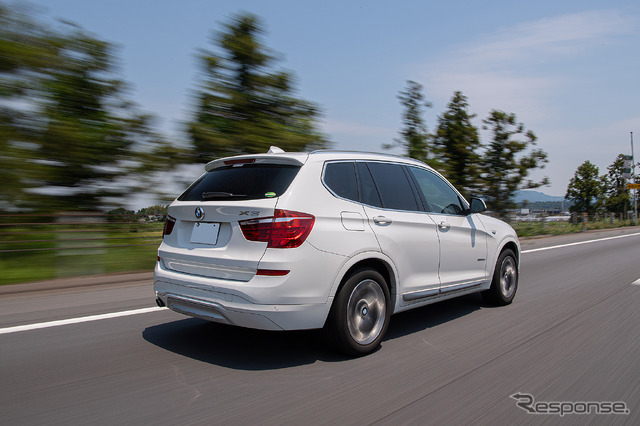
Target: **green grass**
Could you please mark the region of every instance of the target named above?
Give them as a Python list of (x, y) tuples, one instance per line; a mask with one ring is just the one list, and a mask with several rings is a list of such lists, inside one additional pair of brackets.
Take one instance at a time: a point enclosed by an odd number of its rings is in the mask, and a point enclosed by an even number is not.
[(582, 222), (575, 225), (569, 222), (517, 222), (510, 224), (516, 231), (519, 237), (524, 237), (548, 235), (558, 235), (582, 232), (584, 230), (593, 230), (617, 228), (634, 225), (633, 221), (624, 221), (616, 220), (611, 226), (610, 219), (589, 222), (583, 227)]
[(0, 253), (0, 285), (76, 276), (120, 272), (153, 270), (161, 237), (163, 223), (128, 223), (120, 224), (3, 226), (0, 230), (0, 250), (26, 250)]
[[(157, 256), (157, 248), (161, 239), (163, 223), (140, 223), (69, 225), (8, 225), (0, 227), (0, 250), (45, 249), (34, 251), (0, 252), (0, 285), (29, 282), (50, 279), (84, 275), (137, 271), (153, 271)], [(512, 225), (520, 237), (543, 235), (557, 235), (581, 232), (583, 228), (582, 224), (575, 225), (565, 222), (517, 222)], [(612, 227), (609, 220), (589, 222), (586, 226), (587, 230), (602, 229), (634, 225), (631, 221), (616, 221)], [(94, 241), (72, 241), (79, 238), (98, 238)], [(71, 246), (69, 250), (52, 250), (63, 246)], [(93, 246), (96, 248), (72, 248), (79, 246)], [(94, 246), (109, 246), (99, 248)]]

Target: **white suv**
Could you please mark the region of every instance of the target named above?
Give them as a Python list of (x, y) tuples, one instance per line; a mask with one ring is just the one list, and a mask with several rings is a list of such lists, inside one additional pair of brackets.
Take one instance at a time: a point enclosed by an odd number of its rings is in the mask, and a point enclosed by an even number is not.
[(324, 328), (340, 350), (352, 355), (364, 355), (376, 349), (384, 338), (391, 314), (479, 291), (491, 303), (504, 305), (512, 302), (518, 285), (520, 245), (513, 229), (503, 222), (480, 213), (486, 209), (483, 200), (473, 198), (469, 204), (441, 175), (420, 161), (390, 155), (328, 151), (286, 153), (276, 148), (265, 154), (235, 156), (208, 162), (205, 173), (170, 205), (154, 274), (157, 303), (182, 314), (228, 324), (266, 330), (291, 330)]

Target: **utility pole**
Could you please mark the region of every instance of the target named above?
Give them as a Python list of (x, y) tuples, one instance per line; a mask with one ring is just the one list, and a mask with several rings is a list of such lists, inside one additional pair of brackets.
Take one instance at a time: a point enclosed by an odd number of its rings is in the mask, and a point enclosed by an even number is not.
[[(634, 151), (633, 136), (633, 132), (630, 132), (631, 145), (632, 167), (632, 179), (634, 183), (637, 183), (635, 176), (635, 170), (636, 166), (635, 162)], [(637, 188), (634, 187), (634, 223), (636, 225), (638, 224), (638, 220), (637, 199)]]

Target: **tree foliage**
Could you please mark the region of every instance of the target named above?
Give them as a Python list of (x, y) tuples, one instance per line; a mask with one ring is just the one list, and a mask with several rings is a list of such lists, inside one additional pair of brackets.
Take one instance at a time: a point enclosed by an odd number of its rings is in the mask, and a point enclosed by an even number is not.
[(614, 213), (625, 213), (631, 209), (631, 199), (626, 180), (623, 176), (624, 155), (620, 154), (607, 169), (607, 174), (600, 176), (598, 167), (589, 161), (585, 161), (578, 167), (567, 188), (566, 197), (574, 202), (571, 211), (593, 214), (597, 211), (602, 210)]
[(429, 133), (423, 120), (424, 108), (432, 106), (424, 101), (423, 88), (419, 83), (408, 81), (407, 88), (398, 96), (403, 106), (403, 127), (400, 132), (401, 138), (384, 148), (399, 146), (404, 148), (407, 156), (418, 159), (430, 165), (440, 172), (466, 196), (481, 196), (486, 198), (488, 208), (503, 216), (507, 210), (516, 206), (512, 201), (516, 190), (536, 188), (548, 184), (547, 177), (537, 182), (528, 178), (531, 171), (543, 167), (548, 162), (547, 155), (543, 150), (535, 148), (537, 138), (533, 132), (525, 130), (524, 125), (518, 122), (515, 115), (496, 110), (491, 111), (489, 117), (485, 119), (483, 129), (491, 131), (492, 139), (487, 145), (482, 143), (477, 127), (471, 121), (477, 116), (469, 112), (468, 98), (460, 91), (455, 92), (445, 111), (439, 116), (437, 129), (434, 135)]
[(627, 186), (627, 180), (623, 177), (624, 159), (624, 155), (620, 154), (608, 168), (608, 174), (601, 179), (604, 183), (604, 206), (607, 211), (617, 213), (624, 213), (631, 209), (631, 199)]
[(435, 145), (441, 165), (441, 170), (451, 183), (466, 195), (478, 192), (480, 169), (480, 156), (478, 151), (481, 146), (478, 130), (471, 122), (475, 115), (468, 112), (468, 104), (467, 99), (460, 91), (456, 91), (453, 96), (446, 110), (438, 119), (438, 125), (435, 137)]
[(438, 165), (432, 143), (432, 136), (428, 131), (423, 116), (425, 108), (431, 108), (431, 103), (426, 101), (423, 92), (423, 86), (417, 82), (408, 80), (406, 89), (397, 96), (403, 107), (403, 127), (399, 133), (401, 137), (394, 140), (394, 144), (384, 145), (385, 150), (395, 147), (401, 147), (405, 152), (408, 157), (420, 160), (432, 166), (437, 167)]
[(0, 194), (0, 208), (19, 209), (94, 210), (114, 203), (136, 186), (135, 182), (123, 182), (121, 176), (152, 170), (160, 165), (159, 159), (168, 151), (173, 152), (168, 144), (150, 128), (150, 116), (142, 114), (124, 97), (126, 86), (117, 76), (113, 46), (89, 34), (73, 24), (62, 24), (57, 27), (36, 20), (27, 12), (0, 5), (0, 103), (2, 110), (0, 122), (0, 148), (2, 152), (3, 188)]
[(578, 167), (567, 188), (566, 198), (572, 201), (574, 205), (569, 209), (573, 212), (586, 212), (590, 214), (595, 213), (601, 199), (603, 191), (603, 185), (599, 175), (599, 170), (597, 166), (587, 160)]
[[(489, 130), (493, 136), (482, 157), (481, 176), (483, 191), (489, 209), (498, 212), (502, 215), (507, 209), (515, 207), (512, 199), (515, 191), (522, 188), (527, 189), (536, 188), (548, 184), (547, 177), (537, 183), (527, 178), (531, 170), (543, 167), (548, 162), (547, 155), (543, 150), (533, 148), (536, 145), (536, 136), (531, 130), (527, 131), (522, 123), (518, 122), (515, 114), (492, 110), (488, 118), (483, 121), (485, 130)], [(529, 148), (533, 149), (526, 153)]]
[(276, 58), (262, 43), (260, 36), (264, 32), (258, 17), (248, 13), (233, 17), (224, 27), (223, 31), (214, 35), (211, 42), (222, 52), (201, 51), (200, 58), (203, 74), (203, 80), (196, 99), (196, 110), (194, 120), (188, 124), (188, 130), (198, 158), (202, 161), (208, 161), (218, 157), (243, 153), (265, 153), (272, 144), (288, 151), (296, 151), (325, 146), (326, 142), (314, 125), (320, 110), (310, 102), (295, 98), (292, 94), (294, 79), (291, 73), (272, 68)]
[(48, 33), (19, 8), (12, 9), (7, 5), (0, 3), (0, 182), (0, 210), (6, 209), (25, 204), (28, 198), (28, 190), (35, 185), (32, 180), (25, 178), (33, 173), (37, 165), (30, 161), (37, 146), (34, 142), (36, 138), (31, 125), (38, 122), (36, 113), (25, 106), (25, 100), (29, 99), (37, 80), (37, 76), (46, 71), (56, 54), (57, 48), (51, 41)]

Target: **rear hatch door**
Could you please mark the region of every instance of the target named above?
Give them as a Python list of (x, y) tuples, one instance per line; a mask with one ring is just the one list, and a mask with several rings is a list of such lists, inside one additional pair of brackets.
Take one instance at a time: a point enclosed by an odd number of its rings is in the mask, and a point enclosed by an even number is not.
[(206, 172), (183, 193), (168, 209), (168, 220), (175, 220), (173, 231), (165, 236), (159, 250), (159, 257), (166, 268), (182, 273), (238, 281), (248, 281), (256, 274), (258, 264), (268, 246), (266, 242), (249, 241), (244, 237), (240, 224), (244, 221), (273, 217), (279, 197), (286, 192), (303, 162), (293, 158), (261, 157), (253, 158), (244, 156), (208, 163)]

